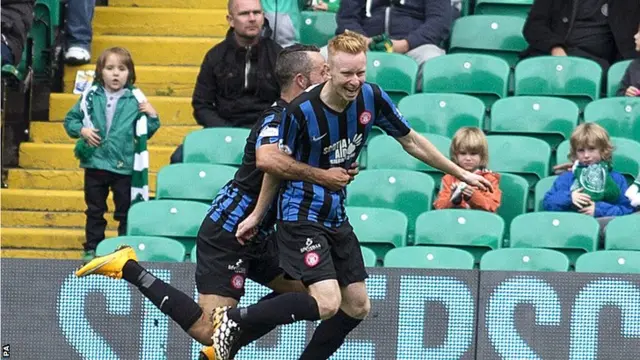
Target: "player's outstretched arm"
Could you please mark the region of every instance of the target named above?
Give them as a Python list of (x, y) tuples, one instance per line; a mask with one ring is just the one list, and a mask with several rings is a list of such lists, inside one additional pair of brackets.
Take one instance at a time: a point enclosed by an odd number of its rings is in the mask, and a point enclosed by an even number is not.
[(275, 176), (283, 180), (298, 180), (312, 183), (320, 185), (332, 191), (338, 191), (347, 185), (352, 178), (353, 172), (357, 173), (357, 170), (347, 170), (340, 168), (334, 168), (327, 170), (321, 169), (296, 160), (279, 149), (277, 144), (270, 144), (261, 146), (256, 151), (256, 167), (264, 172)]
[(402, 137), (396, 138), (406, 152), (425, 163), (446, 173), (454, 176), (470, 185), (475, 186), (482, 190), (486, 190), (493, 191), (492, 187), (490, 182), (481, 176), (472, 173), (461, 168), (446, 157), (432, 144), (424, 137), (411, 129), (408, 135)]

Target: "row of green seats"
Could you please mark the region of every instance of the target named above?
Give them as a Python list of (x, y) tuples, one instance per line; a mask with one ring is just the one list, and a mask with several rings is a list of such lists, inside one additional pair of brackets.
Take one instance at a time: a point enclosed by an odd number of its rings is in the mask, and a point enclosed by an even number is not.
[[(570, 260), (564, 253), (555, 250), (542, 248), (504, 248), (488, 251), (482, 257), (479, 264), (479, 269), (485, 271), (551, 271), (560, 272), (569, 271), (571, 267)], [(461, 249), (446, 247), (422, 246), (418, 247), (408, 247), (392, 249), (384, 256), (383, 267), (392, 268), (453, 269), (470, 270), (475, 268), (475, 260), (471, 254)], [(610, 273), (640, 273), (640, 251), (618, 250), (606, 250), (582, 254), (575, 262), (575, 272)], [(364, 245), (361, 249), (366, 267), (373, 267), (378, 265), (375, 253), (369, 248)]]
[[(580, 110), (574, 102), (562, 98), (546, 96), (514, 96), (498, 100), (493, 104), (490, 115), (486, 116), (486, 107), (482, 101), (470, 95), (449, 93), (422, 93), (406, 96), (398, 102), (398, 109), (409, 122), (415, 131), (452, 137), (459, 128), (466, 126), (479, 127), (493, 134), (507, 134), (532, 136), (545, 141), (554, 148), (562, 141), (570, 138), (571, 133), (580, 121)], [(584, 112), (584, 122), (595, 122), (605, 127), (611, 136), (636, 140), (640, 139), (640, 98), (622, 97), (595, 100), (586, 105)]]

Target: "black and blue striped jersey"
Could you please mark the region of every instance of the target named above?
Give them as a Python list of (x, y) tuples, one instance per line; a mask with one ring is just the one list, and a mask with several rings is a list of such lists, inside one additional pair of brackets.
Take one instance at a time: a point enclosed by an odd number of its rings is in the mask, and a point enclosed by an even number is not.
[[(320, 85), (296, 98), (287, 108), (287, 114), (283, 117), (279, 134), (279, 146), (281, 150), (291, 155), (297, 160), (326, 170), (332, 167), (341, 167), (347, 169), (355, 162), (367, 140), (369, 133), (374, 125), (380, 127), (389, 135), (397, 138), (409, 134), (410, 126), (398, 110), (388, 95), (376, 84), (364, 83), (358, 96), (340, 114), (326, 106), (319, 97), (324, 84)], [(328, 190), (319, 185), (301, 181), (286, 181), (280, 193), (278, 205), (278, 216), (281, 221), (308, 221), (321, 223), (328, 227), (339, 227), (347, 219), (344, 208), (345, 190), (334, 192)]]
[[(230, 180), (218, 193), (212, 203), (209, 213), (211, 219), (222, 226), (226, 231), (235, 232), (238, 224), (252, 212), (256, 204), (260, 191), (264, 172), (256, 168), (256, 149), (263, 145), (277, 143), (279, 132), (278, 128), (287, 103), (281, 98), (262, 114), (247, 138), (241, 165), (235, 174), (234, 179)], [(270, 228), (275, 223), (276, 215), (275, 206), (273, 210), (268, 213), (263, 222), (262, 228)]]

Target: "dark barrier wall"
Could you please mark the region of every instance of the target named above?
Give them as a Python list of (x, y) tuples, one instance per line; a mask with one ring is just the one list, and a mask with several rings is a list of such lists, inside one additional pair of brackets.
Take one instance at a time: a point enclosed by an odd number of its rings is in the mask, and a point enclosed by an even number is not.
[[(392, 269), (371, 269), (367, 283), (373, 306), (371, 316), (350, 335), (346, 343), (332, 359), (341, 360), (392, 359), (543, 359), (547, 360), (640, 359), (640, 276), (612, 276), (569, 273), (564, 274)], [(200, 345), (194, 342), (127, 283), (97, 276), (78, 279), (72, 274), (80, 262), (63, 261), (2, 259), (1, 343), (10, 345), (11, 359), (196, 359)], [(244, 349), (236, 359), (284, 360), (297, 358), (312, 334), (316, 324), (302, 322), (283, 327)], [(195, 295), (194, 264), (146, 263), (152, 272), (182, 290)], [(242, 305), (253, 303), (269, 291), (249, 281)]]

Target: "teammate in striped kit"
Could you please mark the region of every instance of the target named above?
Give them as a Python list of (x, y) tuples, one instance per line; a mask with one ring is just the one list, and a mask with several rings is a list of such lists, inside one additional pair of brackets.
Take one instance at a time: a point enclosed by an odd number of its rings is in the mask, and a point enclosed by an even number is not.
[[(271, 238), (275, 217), (266, 216), (252, 242), (243, 247), (236, 238), (235, 233), (238, 224), (253, 210), (261, 188), (263, 173), (256, 165), (256, 149), (269, 145), (277, 149), (278, 129), (285, 105), (311, 85), (319, 83), (325, 79), (326, 64), (317, 47), (298, 45), (287, 48), (281, 52), (276, 64), (276, 73), (282, 88), (281, 98), (260, 117), (247, 139), (242, 164), (231, 181), (218, 193), (199, 230), (197, 244), (196, 284), (199, 292), (198, 303), (185, 294), (152, 275), (138, 263), (134, 250), (130, 247), (124, 247), (109, 255), (98, 257), (84, 265), (75, 274), (80, 277), (95, 274), (107, 276), (118, 279), (123, 278), (134, 285), (164, 313), (168, 315), (196, 340), (205, 345), (211, 345), (213, 332), (211, 317), (214, 308), (221, 306), (236, 306), (244, 292), (244, 284), (247, 277), (267, 286), (276, 292), (305, 291), (299, 281), (284, 279)], [(345, 186), (358, 170), (352, 170), (345, 173), (316, 168), (300, 163), (292, 168), (292, 176), (303, 177), (308, 181), (336, 189)], [(231, 353), (235, 353), (239, 348), (271, 330), (274, 325), (254, 329), (244, 333)], [(203, 353), (200, 358), (214, 360), (212, 355)]]
[[(233, 345), (238, 334), (264, 325), (280, 325), (302, 320), (323, 320), (300, 359), (328, 359), (341, 345), (346, 337), (367, 315), (371, 307), (364, 281), (367, 277), (358, 241), (346, 216), (344, 206), (346, 189), (334, 190), (300, 179), (285, 180), (279, 193), (277, 230), (276, 237), (281, 266), (289, 277), (301, 280), (307, 289), (307, 293), (285, 293), (245, 308), (217, 308), (214, 313), (214, 347), (218, 360), (228, 360), (228, 349)], [(425, 138), (412, 130), (386, 93), (376, 85), (365, 82), (366, 58), (366, 41), (361, 35), (347, 31), (328, 42), (330, 80), (301, 95), (290, 104), (280, 126), (279, 144), (280, 154), (272, 154), (273, 158), (280, 156), (281, 168), (286, 169), (289, 163), (303, 162), (317, 168), (347, 170), (355, 162), (373, 126), (376, 125), (398, 140), (408, 153), (430, 165), (452, 175), (469, 184), (484, 190), (491, 189), (491, 184), (483, 178), (460, 168), (443, 155)], [(266, 170), (263, 182), (263, 190), (254, 211), (239, 227), (237, 236), (241, 238), (254, 233), (279, 188), (277, 179), (283, 177), (283, 171)]]

